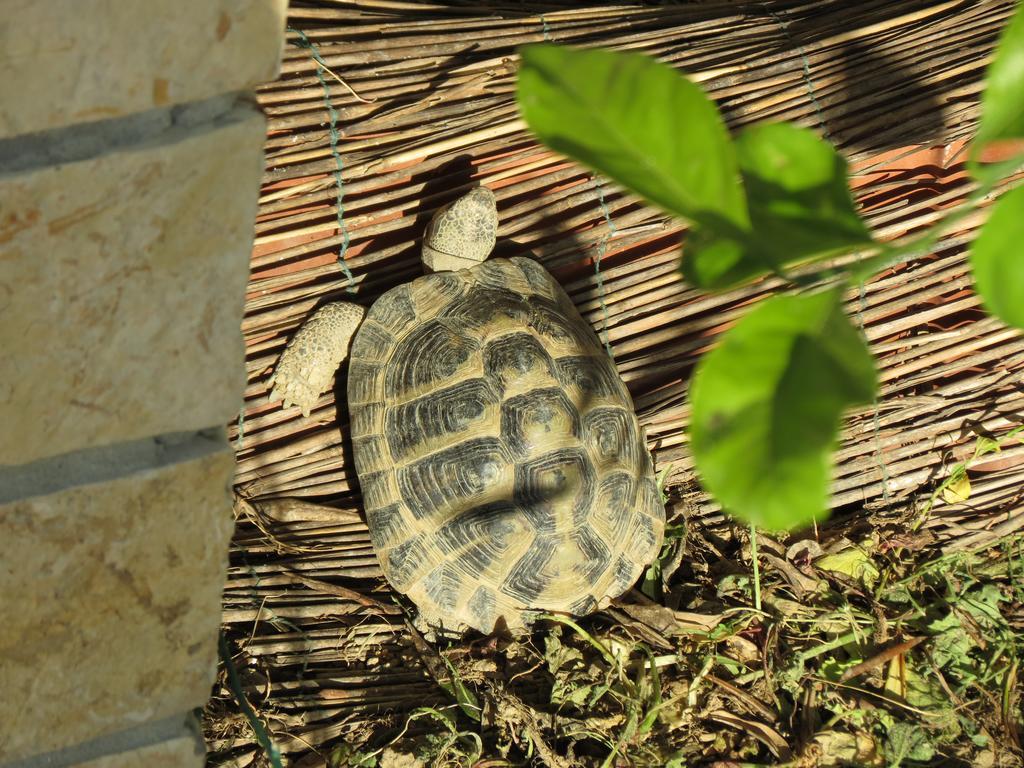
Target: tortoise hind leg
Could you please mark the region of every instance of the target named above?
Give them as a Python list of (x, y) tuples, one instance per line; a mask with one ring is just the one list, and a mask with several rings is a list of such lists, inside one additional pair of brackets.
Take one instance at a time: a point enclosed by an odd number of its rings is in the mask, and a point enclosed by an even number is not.
[(286, 408), (292, 404), (298, 405), (307, 417), (322, 393), (328, 389), (339, 365), (348, 356), (352, 337), (362, 321), (366, 311), (363, 307), (349, 302), (335, 302), (319, 307), (306, 321), (289, 342), (279, 359), (274, 373), (269, 382), (272, 390), (269, 398), (271, 402), (281, 400)]

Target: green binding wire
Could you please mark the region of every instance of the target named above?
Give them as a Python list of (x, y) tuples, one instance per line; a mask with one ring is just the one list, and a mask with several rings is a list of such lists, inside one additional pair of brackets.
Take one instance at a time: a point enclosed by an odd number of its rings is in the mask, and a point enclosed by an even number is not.
[[(610, 212), (605, 199), (602, 183), (598, 176), (594, 175), (593, 180), (601, 210), (608, 230), (599, 242), (594, 262), (595, 273), (603, 324), (600, 336), (607, 355), (614, 360), (614, 355), (608, 339), (609, 314), (605, 295), (603, 277), (601, 270), (601, 262), (606, 252), (608, 243), (615, 234), (617, 230), (612, 220)], [(539, 17), (542, 25), (543, 40), (548, 41), (553, 41), (547, 20), (543, 14)]]
[(607, 250), (608, 243), (618, 230), (612, 220), (610, 211), (606, 203), (602, 183), (596, 174), (593, 179), (598, 195), (598, 199), (603, 216), (608, 229), (606, 233), (599, 242), (594, 261), (594, 266), (603, 324), (601, 338), (607, 354), (614, 360), (614, 355), (609, 342), (609, 314), (605, 294), (603, 276), (601, 272), (601, 262)]
[(324, 91), (324, 102), (329, 118), (330, 149), (335, 162), (334, 176), (336, 181), (337, 201), (336, 207), (338, 228), (341, 233), (342, 240), (338, 255), (338, 262), (348, 281), (347, 291), (352, 292), (356, 289), (354, 277), (345, 260), (350, 241), (350, 237), (344, 218), (344, 208), (343, 199), (344, 191), (342, 175), (344, 167), (338, 147), (340, 137), (337, 129), (338, 115), (331, 101), (329, 87), (322, 73), (328, 68), (320, 54), (316, 44), (309, 40), (305, 33), (290, 26), (287, 30), (299, 36), (298, 46), (307, 49), (317, 65), (316, 75)]

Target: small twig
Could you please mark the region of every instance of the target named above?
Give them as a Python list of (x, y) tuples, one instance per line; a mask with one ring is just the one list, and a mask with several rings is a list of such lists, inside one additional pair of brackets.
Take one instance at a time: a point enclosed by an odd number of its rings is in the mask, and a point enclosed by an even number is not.
[(866, 660), (844, 671), (840, 677), (838, 682), (845, 682), (886, 663), (890, 660), (909, 651), (925, 640), (924, 635), (889, 647)]
[(289, 29), (297, 34), (299, 38), (299, 42), (293, 44), (307, 49), (312, 57), (322, 70), (326, 72), (340, 84), (358, 101), (365, 104), (369, 104), (375, 102), (378, 98), (367, 99), (361, 96), (344, 80), (331, 69), (326, 63), (322, 57), (317, 46), (312, 43), (309, 39), (302, 31), (295, 29)]
[(298, 582), (315, 591), (353, 601), (367, 608), (371, 608), (384, 615), (397, 615), (403, 613), (398, 606), (385, 604), (373, 598), (343, 586), (305, 577), (292, 571), (291, 576)]
[(318, 61), (324, 71), (332, 77), (340, 84), (358, 101), (365, 104), (370, 104), (377, 101), (377, 97), (375, 97), (368, 99), (361, 96), (343, 79), (327, 66), (322, 63), (322, 59)]
[(746, 691), (732, 684), (713, 675), (709, 674), (705, 676), (707, 680), (713, 683), (748, 707), (769, 722), (778, 722), (780, 717), (779, 712), (773, 709)]

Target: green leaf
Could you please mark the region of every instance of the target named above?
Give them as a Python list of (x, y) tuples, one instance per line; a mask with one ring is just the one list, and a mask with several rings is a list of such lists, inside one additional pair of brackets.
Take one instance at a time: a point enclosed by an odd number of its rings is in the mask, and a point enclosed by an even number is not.
[(442, 658), (450, 674), (451, 682), (447, 685), (442, 683), (442, 687), (454, 698), (463, 712), (473, 720), (479, 722), (482, 710), (475, 695), (465, 684), (452, 664), (446, 657)]
[(519, 49), (522, 62), (518, 77), (518, 99), (521, 112), (530, 129), (548, 146), (587, 165), (635, 191), (657, 205), (700, 226), (724, 232), (747, 230), (749, 220), (731, 141), (714, 103), (693, 83), (672, 68), (644, 55), (591, 49), (577, 49), (549, 44), (532, 44)]
[(831, 145), (817, 137), (812, 131), (786, 123), (765, 123), (745, 129), (735, 143), (739, 167), (747, 194), (753, 237), (726, 239), (719, 232), (702, 230), (690, 236), (683, 264), (684, 276), (698, 288), (723, 289), (773, 270), (781, 271), (786, 265), (828, 255), (844, 248), (872, 243), (871, 235), (856, 210), (848, 185), (847, 164)]
[(904, 760), (909, 760), (925, 762), (932, 759), (935, 749), (929, 738), (928, 732), (915, 723), (908, 723), (896, 721), (886, 731), (885, 754), (890, 766), (901, 766)]
[(691, 440), (696, 463), (706, 488), (733, 514), (744, 521), (772, 530), (792, 529), (820, 518), (826, 509), (831, 456), (841, 415), (847, 406), (870, 402), (875, 395), (876, 377), (873, 359), (859, 334), (843, 314), (839, 289), (806, 295), (773, 297), (765, 301), (726, 333), (718, 347), (703, 357), (695, 372), (691, 390)]
[(834, 682), (840, 681), (842, 674), (851, 668), (862, 662), (862, 658), (855, 656), (856, 657), (841, 660), (831, 657), (824, 659), (821, 663), (819, 670), (819, 674), (827, 680)]
[(1024, 255), (1021, 250), (1024, 239), (1024, 187), (1018, 187), (1002, 196), (994, 206), (991, 213), (971, 247), (970, 260), (976, 287), (987, 310), (1008, 325), (1024, 329)]
[(991, 629), (996, 629), (1005, 626), (1006, 620), (1001, 611), (999, 604), (1006, 599), (996, 585), (989, 583), (970, 591), (962, 596), (959, 607), (968, 612), (980, 626)]
[(854, 245), (871, 243), (871, 237), (856, 211), (848, 188), (845, 162), (830, 145), (807, 130), (786, 124), (768, 124), (745, 130), (734, 149), (717, 109), (700, 88), (672, 68), (642, 55), (539, 44), (522, 47), (518, 89), (519, 106), (528, 125), (547, 145), (598, 170), (692, 225), (683, 262), (684, 276), (697, 287), (719, 290), (792, 263)]
[(844, 575), (853, 580), (860, 581), (870, 589), (874, 587), (880, 574), (869, 553), (862, 547), (855, 545), (835, 553), (821, 557), (814, 561), (814, 565), (819, 569)]
[(937, 667), (942, 668), (949, 666), (957, 673), (955, 677), (962, 678), (971, 671), (973, 663), (969, 655), (971, 650), (976, 647), (963, 627), (958, 614), (951, 612), (944, 617), (932, 621), (926, 626), (932, 635), (930, 642), (930, 655)]
[(684, 247), (684, 254), (681, 266), (685, 279), (693, 285), (704, 290), (722, 290), (773, 270), (773, 263), (759, 260), (750, 246), (748, 237), (724, 237), (712, 230), (698, 228), (689, 232)]
[(812, 131), (785, 123), (755, 125), (741, 133), (736, 142), (739, 164), (747, 192), (756, 243), (780, 265), (846, 247), (872, 243), (872, 238), (856, 209), (848, 185), (847, 164), (831, 145), (817, 137)]
[(1024, 4), (1018, 4), (1017, 9), (1001, 36), (992, 62), (987, 71), (985, 90), (982, 97), (982, 113), (978, 133), (972, 148), (972, 159), (977, 160), (985, 146), (993, 142), (1024, 137)]

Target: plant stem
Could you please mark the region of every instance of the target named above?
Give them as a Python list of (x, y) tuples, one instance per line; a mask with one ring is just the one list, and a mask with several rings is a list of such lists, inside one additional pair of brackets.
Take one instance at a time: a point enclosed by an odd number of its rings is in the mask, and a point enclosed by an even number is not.
[(990, 173), (981, 180), (977, 189), (962, 203), (952, 209), (925, 231), (901, 243), (876, 243), (877, 253), (849, 267), (831, 268), (801, 276), (798, 280), (787, 278), (798, 285), (807, 285), (844, 274), (850, 282), (857, 283), (865, 281), (881, 270), (908, 260), (913, 257), (928, 253), (939, 240), (944, 230), (975, 212), (978, 204), (992, 193), (1002, 177), (1018, 169), (1024, 161), (1024, 154), (1019, 154), (1000, 166), (1004, 173)]
[(608, 664), (613, 667), (617, 666), (617, 660), (615, 656), (606, 646), (584, 630), (581, 626), (571, 619), (563, 615), (545, 613), (540, 615), (541, 618), (562, 624), (570, 628), (599, 652)]
[(225, 636), (222, 631), (220, 635), (218, 645), (221, 658), (228, 676), (229, 687), (253, 730), (258, 742), (263, 749), (273, 768), (282, 768), (280, 752), (271, 740), (268, 734), (246, 698), (229, 650)]
[(757, 534), (756, 527), (752, 524), (750, 528), (751, 558), (752, 556), (753, 574), (754, 606), (756, 610), (760, 612), (762, 607), (761, 602), (759, 568), (757, 548)]

